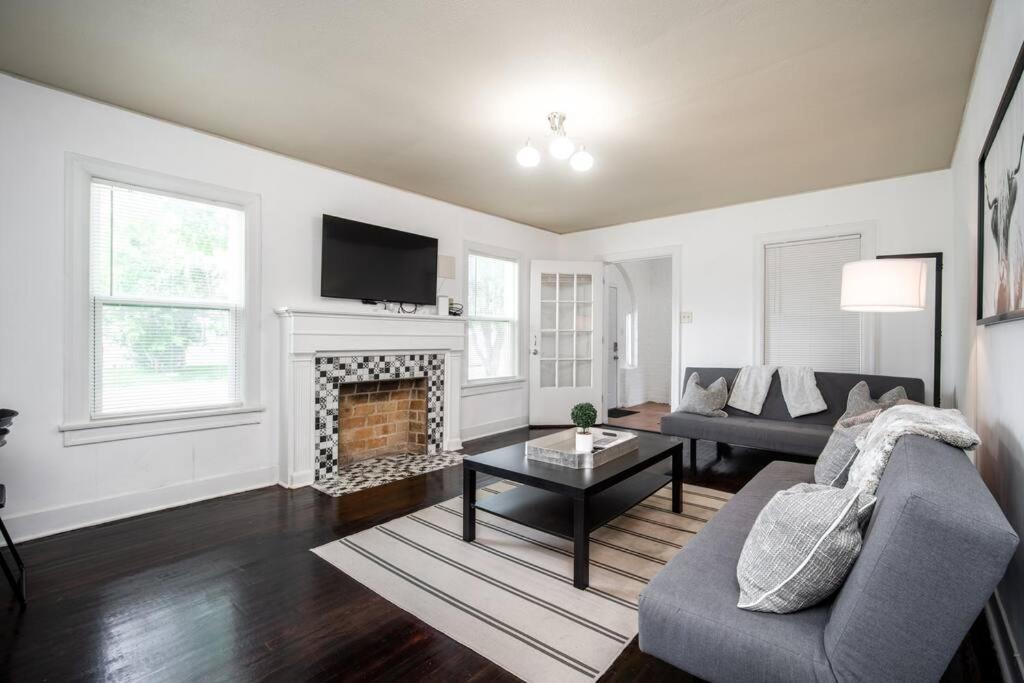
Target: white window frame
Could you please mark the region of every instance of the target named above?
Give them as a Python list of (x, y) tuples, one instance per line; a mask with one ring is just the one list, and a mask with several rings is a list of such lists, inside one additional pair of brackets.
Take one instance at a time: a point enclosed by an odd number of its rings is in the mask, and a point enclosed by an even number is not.
[[(521, 323), (523, 316), (522, 304), (529, 299), (523, 292), (523, 287), (528, 285), (528, 279), (523, 277), (523, 259), (521, 253), (492, 246), (467, 242), (464, 246), (464, 250), (462, 262), (464, 275), (462, 286), (462, 295), (465, 306), (466, 349), (463, 362), (464, 388), (468, 389), (521, 382), (525, 381), (521, 370), (525, 365), (520, 353), (527, 347), (523, 336), (525, 328)], [(515, 319), (469, 316), (469, 259), (471, 255), (479, 256), (513, 262), (516, 266), (516, 285), (514, 309), (517, 317)], [(469, 322), (473, 320), (511, 321), (513, 329), (512, 338), (513, 374), (506, 377), (469, 380)], [(473, 395), (471, 391), (463, 395)]]
[[(65, 273), (64, 422), (59, 426), (67, 446), (255, 423), (261, 421), (260, 342), (260, 228), (261, 207), (258, 195), (75, 154), (67, 153), (65, 167)], [(245, 215), (245, 243), (244, 308), (241, 318), (240, 342), (241, 404), (227, 407), (153, 412), (106, 417), (92, 415), (90, 370), (91, 310), (89, 272), (90, 242), (90, 191), (93, 179), (150, 189), (155, 192), (241, 209)]]
[[(764, 364), (764, 332), (765, 320), (764, 309), (765, 293), (764, 288), (765, 280), (764, 263), (766, 246), (781, 243), (823, 239), (832, 239), (859, 233), (861, 242), (861, 259), (875, 258), (877, 221), (856, 222), (761, 234), (754, 237), (753, 299), (752, 303), (754, 320), (752, 357), (754, 364)], [(874, 374), (876, 370), (878, 339), (874, 316), (861, 314), (861, 373)]]

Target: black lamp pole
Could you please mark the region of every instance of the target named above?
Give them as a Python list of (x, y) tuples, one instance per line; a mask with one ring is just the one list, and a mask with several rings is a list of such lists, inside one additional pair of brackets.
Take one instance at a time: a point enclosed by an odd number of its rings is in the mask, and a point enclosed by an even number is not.
[(935, 300), (934, 343), (933, 400), (934, 406), (939, 407), (941, 403), (941, 349), (942, 291), (943, 252), (931, 252), (927, 253), (892, 254), (878, 255), (876, 259), (935, 259)]

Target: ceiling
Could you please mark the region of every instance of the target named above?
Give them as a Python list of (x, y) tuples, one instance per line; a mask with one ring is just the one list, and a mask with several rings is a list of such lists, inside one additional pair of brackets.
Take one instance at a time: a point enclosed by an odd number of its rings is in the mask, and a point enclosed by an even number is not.
[[(0, 0), (0, 70), (225, 137), (555, 232), (567, 232), (949, 167), (989, 3), (985, 0), (568, 0), (392, 0)], [(542, 141), (552, 110), (565, 111), (568, 135), (584, 138), (597, 163), (589, 173), (580, 174), (544, 154), (539, 168), (518, 167), (514, 154), (528, 136)]]

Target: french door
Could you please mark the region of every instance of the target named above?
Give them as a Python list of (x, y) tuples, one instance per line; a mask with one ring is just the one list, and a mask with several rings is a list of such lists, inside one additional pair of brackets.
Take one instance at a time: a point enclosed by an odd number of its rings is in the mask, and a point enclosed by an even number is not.
[(531, 261), (530, 313), (530, 425), (570, 425), (570, 411), (576, 403), (587, 402), (594, 404), (600, 420), (604, 414), (602, 402), (604, 357), (602, 332), (603, 302), (603, 264), (599, 262)]

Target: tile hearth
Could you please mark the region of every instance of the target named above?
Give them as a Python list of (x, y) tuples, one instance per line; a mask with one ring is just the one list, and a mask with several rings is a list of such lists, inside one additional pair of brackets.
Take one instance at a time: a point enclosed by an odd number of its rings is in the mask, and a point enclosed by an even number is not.
[(313, 484), (313, 488), (328, 495), (336, 497), (389, 483), (420, 474), (460, 464), (464, 454), (451, 452), (442, 452), (435, 454), (398, 454), (366, 459), (341, 468), (339, 472), (326, 476)]

